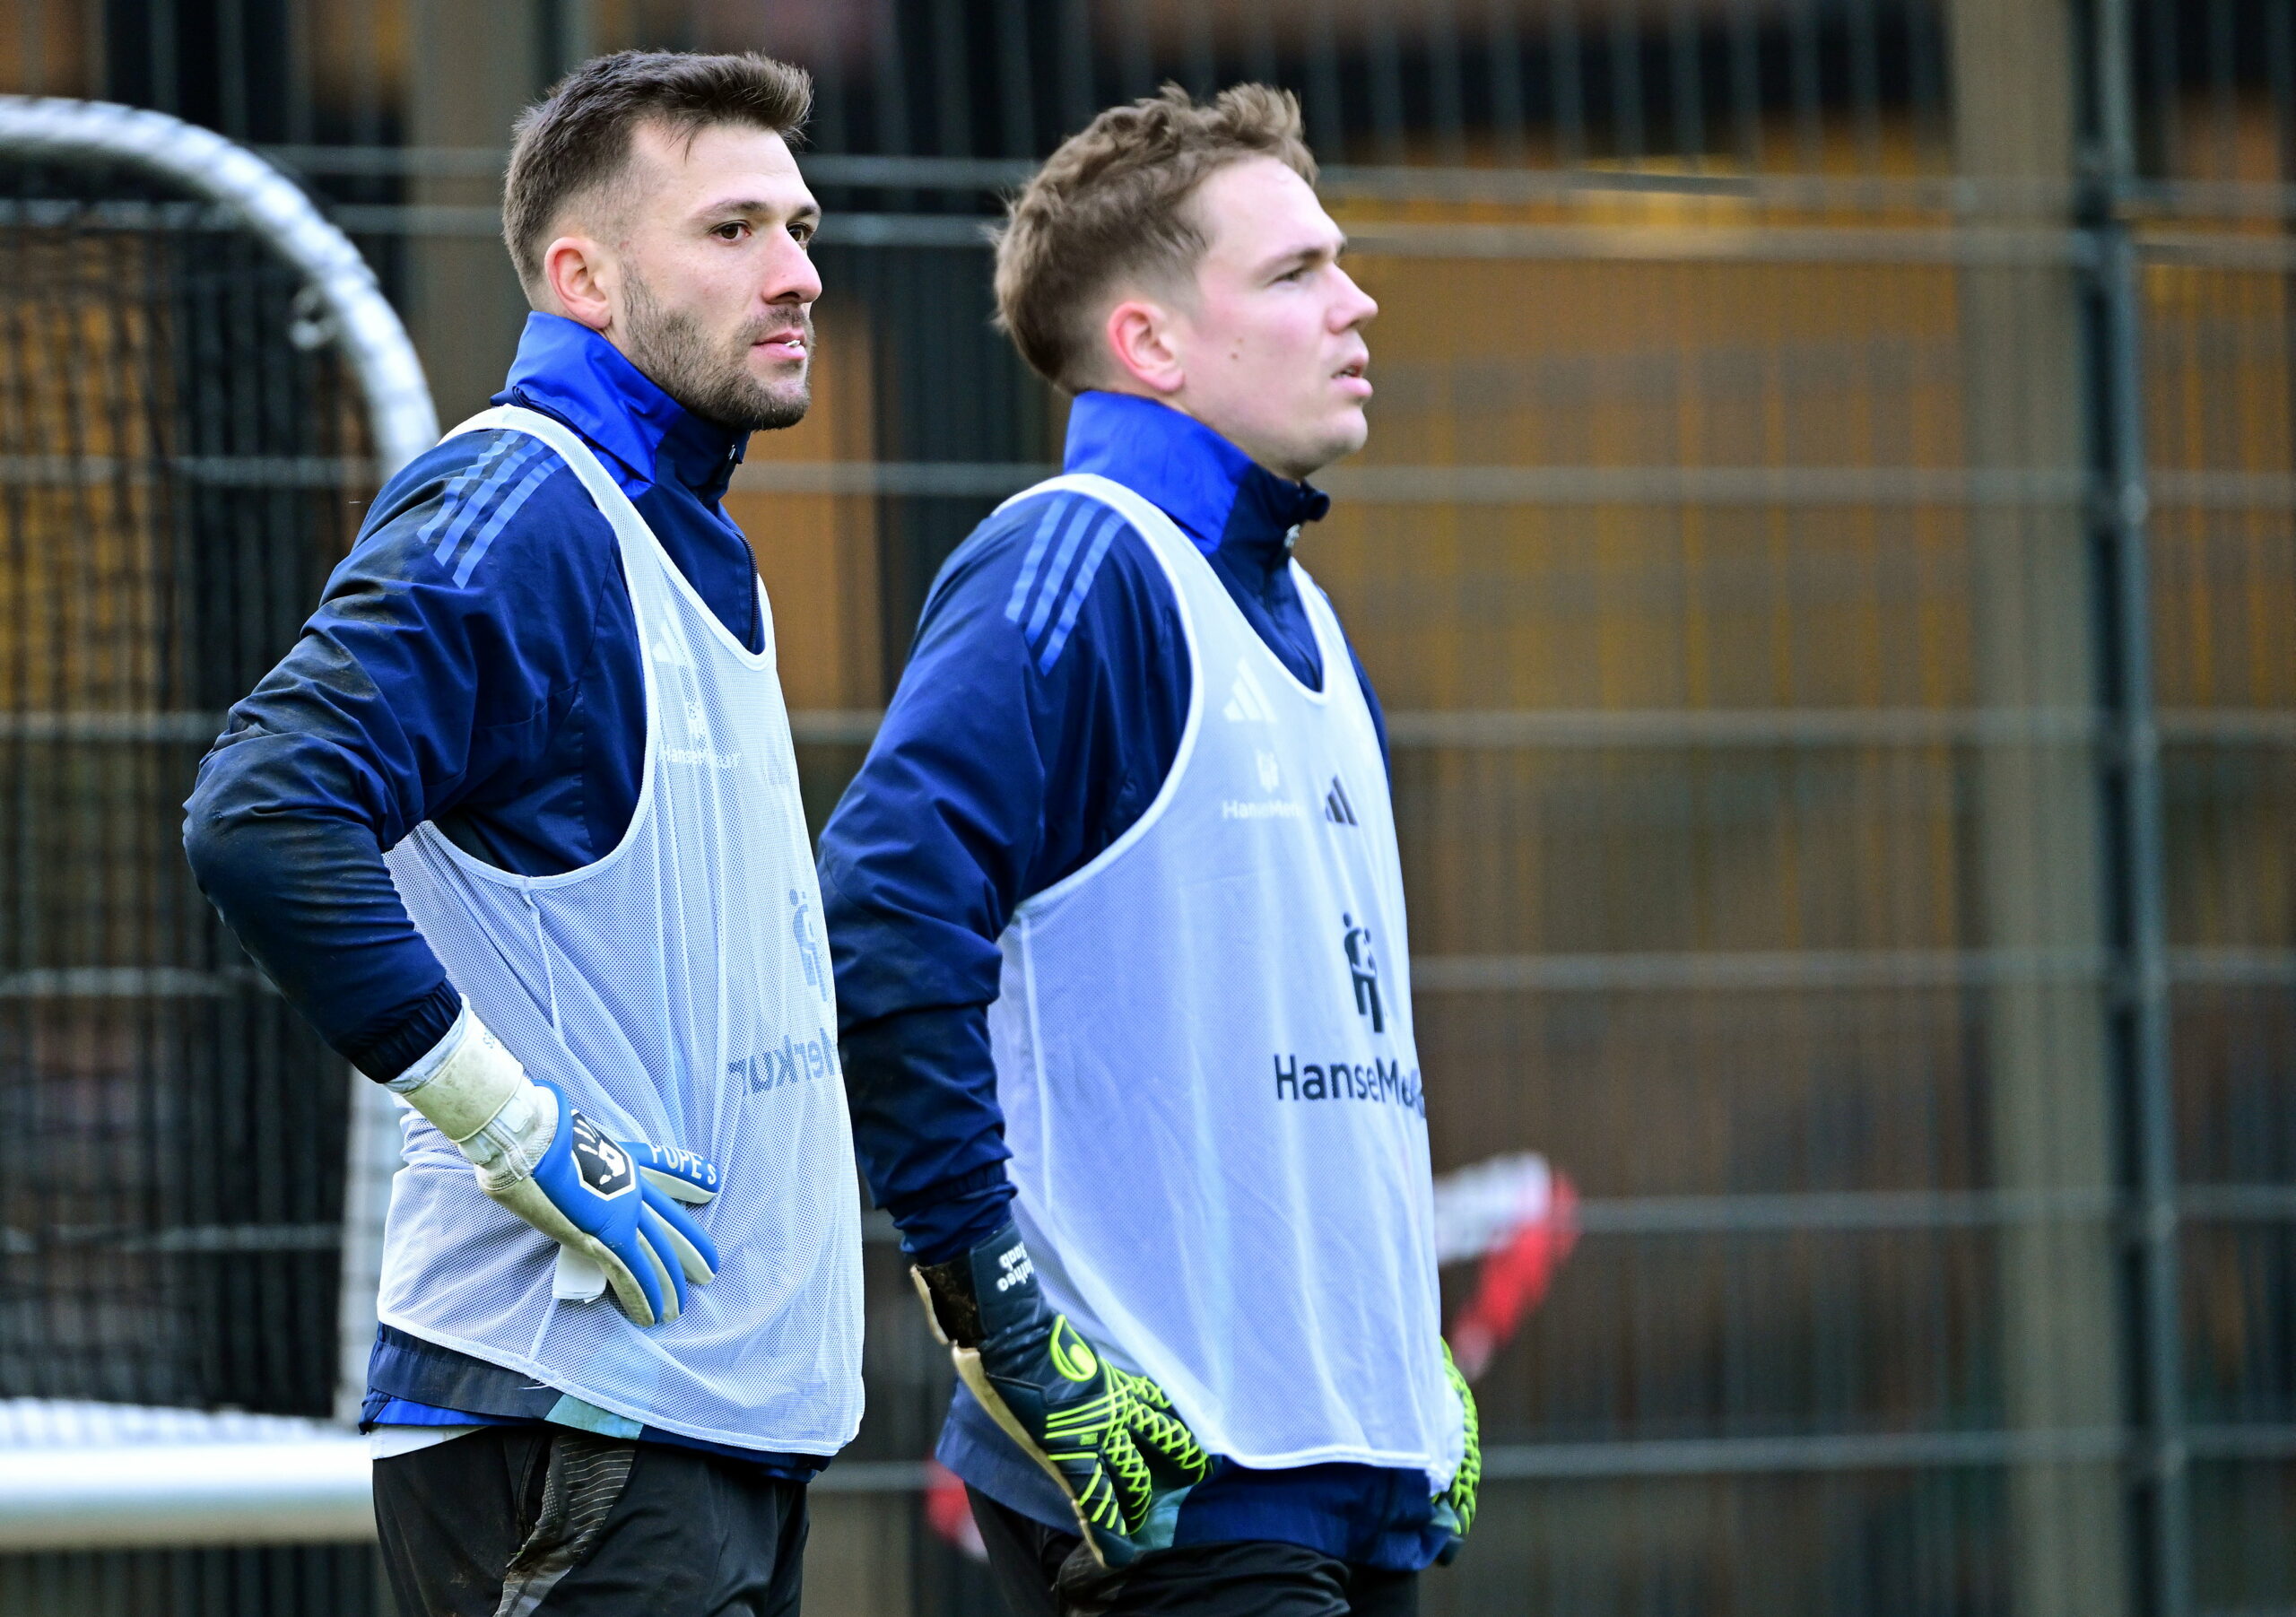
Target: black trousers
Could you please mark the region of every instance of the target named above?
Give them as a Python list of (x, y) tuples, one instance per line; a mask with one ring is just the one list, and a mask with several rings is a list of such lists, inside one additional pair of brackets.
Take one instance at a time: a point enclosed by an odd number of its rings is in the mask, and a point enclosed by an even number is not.
[(968, 1488), (971, 1511), (987, 1549), (993, 1575), (1014, 1617), (1418, 1617), (1418, 1574), (1389, 1572), (1348, 1563), (1304, 1547), (1269, 1541), (1182, 1546), (1148, 1555), (1120, 1575), (1101, 1571), (1076, 1534), (1053, 1530)]
[(804, 1485), (770, 1478), (742, 1462), (672, 1446), (635, 1443), (547, 1425), (494, 1427), (374, 1464), (374, 1497), (385, 1563), (401, 1617), (796, 1617), (807, 1521)]

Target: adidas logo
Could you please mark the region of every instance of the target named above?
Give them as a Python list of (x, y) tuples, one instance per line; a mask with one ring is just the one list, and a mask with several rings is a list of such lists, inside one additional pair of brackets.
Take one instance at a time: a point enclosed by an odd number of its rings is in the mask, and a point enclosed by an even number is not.
[(1225, 717), (1232, 723), (1274, 723), (1275, 716), (1265, 692), (1246, 662), (1239, 660), (1231, 695), (1222, 710)]
[(1360, 824), (1340, 778), (1335, 775), (1325, 802), (1325, 818), (1333, 823), (1352, 827)]

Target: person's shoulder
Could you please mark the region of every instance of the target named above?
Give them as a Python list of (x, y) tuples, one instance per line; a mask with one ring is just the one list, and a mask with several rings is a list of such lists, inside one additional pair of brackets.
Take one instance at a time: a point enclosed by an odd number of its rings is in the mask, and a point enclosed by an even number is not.
[(354, 572), (464, 589), (503, 572), (539, 566), (550, 570), (594, 571), (614, 556), (613, 530), (557, 451), (530, 434), (505, 429), (473, 430), (448, 439), (402, 468), (380, 491), (346, 565)]
[(1165, 604), (1170, 594), (1150, 546), (1121, 512), (1100, 500), (1070, 490), (1050, 490), (1024, 496), (991, 516), (952, 553), (928, 595), (927, 619), (954, 615), (1018, 637), (1025, 656), (1041, 674), (1049, 672), (1080, 635), (1093, 639), (1097, 621), (1112, 613), (1132, 618)]

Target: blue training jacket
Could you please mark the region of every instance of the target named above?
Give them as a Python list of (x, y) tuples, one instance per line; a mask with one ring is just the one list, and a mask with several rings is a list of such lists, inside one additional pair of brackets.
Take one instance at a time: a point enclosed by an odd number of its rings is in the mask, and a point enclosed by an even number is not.
[[(552, 875), (592, 863), (621, 840), (635, 806), (644, 769), (644, 686), (631, 604), (613, 528), (557, 455), (525, 433), (466, 433), (437, 445), (387, 482), (293, 648), (231, 712), (186, 806), (185, 845), (200, 886), (270, 978), (333, 1046), (372, 1079), (393, 1078), (445, 1037), (460, 998), (396, 896), (382, 853), (426, 819), (474, 856), (523, 875)], [(685, 578), (730, 631), (753, 651), (762, 647), (752, 553), (719, 502), (747, 437), (686, 412), (594, 331), (539, 312), (529, 317), (505, 390), (495, 397), (556, 417), (594, 448)], [(367, 1421), (432, 1424), (547, 1417), (557, 1395), (509, 1371), (384, 1328), (370, 1364)], [(802, 1478), (826, 1463), (812, 1456), (756, 1455), (771, 1471)], [(648, 1439), (711, 1447), (648, 1429)]]
[[(1157, 795), (1176, 757), (1191, 694), (1183, 630), (1170, 587), (1145, 539), (1099, 502), (1061, 491), (1019, 501), (983, 523), (948, 560), (929, 593), (908, 666), (869, 756), (822, 833), (820, 861), (857, 1152), (873, 1193), (918, 1262), (943, 1262), (996, 1233), (1009, 1218), (1010, 1184), (986, 1018), (1002, 971), (997, 940), (1017, 904), (1083, 866), (1119, 838)], [(1325, 671), (1288, 563), (1299, 526), (1326, 514), (1326, 496), (1265, 472), (1209, 428), (1149, 399), (1088, 391), (1073, 402), (1065, 469), (1106, 475), (1152, 500), (1196, 542), (1260, 637), (1302, 682), (1320, 690)], [(1428, 1564), (1437, 1548), (1423, 1473), (1331, 1464), (1272, 1473), (1225, 1466), (1184, 1501), (1175, 1543), (1277, 1539), (1366, 1564), (1408, 1569)], [(938, 1454), (964, 1481), (1014, 1509), (1073, 1532), (1074, 1519), (1057, 1491), (960, 1388)], [(1356, 669), (1385, 744), (1384, 720), (1359, 662)]]

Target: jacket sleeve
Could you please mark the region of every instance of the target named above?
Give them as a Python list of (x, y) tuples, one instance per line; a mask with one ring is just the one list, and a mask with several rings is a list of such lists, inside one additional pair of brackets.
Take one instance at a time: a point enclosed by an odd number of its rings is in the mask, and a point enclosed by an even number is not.
[[(201, 888), (260, 967), (336, 1050), (374, 1079), (394, 1077), (444, 1036), (458, 1010), (458, 996), (396, 892), (382, 854), (421, 822), (523, 782), (572, 692), (604, 581), (590, 546), (535, 542), (589, 507), (568, 501), (575, 480), (543, 471), (533, 456), (550, 453), (522, 434), (473, 434), (442, 444), (394, 478), (291, 651), (230, 713), (186, 804), (185, 848)], [(502, 506), (537, 471), (545, 481), (526, 488), (521, 522)]]
[(997, 941), (1016, 904), (1089, 862), (1140, 817), (1170, 771), (1187, 712), (1189, 684), (1184, 633), (1158, 562), (1128, 525), (1098, 502), (1060, 493), (1022, 502), (993, 517), (952, 556), (930, 593), (910, 659), (871, 752), (822, 834), (821, 866), (858, 1158), (874, 1195), (901, 1228), (906, 1248), (921, 1262), (937, 1262), (970, 1248), (1002, 1225), (1012, 1194), (986, 1019), (1003, 964)]

